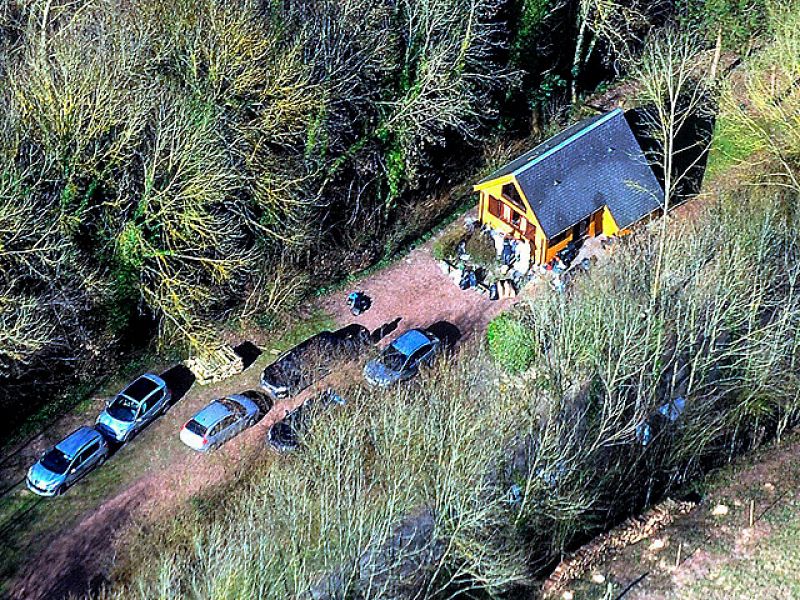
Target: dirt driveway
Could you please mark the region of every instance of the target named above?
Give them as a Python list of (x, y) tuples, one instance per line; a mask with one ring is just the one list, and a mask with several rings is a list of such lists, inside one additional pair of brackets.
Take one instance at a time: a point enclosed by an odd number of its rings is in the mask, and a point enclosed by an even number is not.
[[(372, 331), (394, 322), (399, 318), (397, 334), (415, 327), (425, 327), (439, 321), (447, 321), (459, 328), (463, 340), (483, 333), (489, 321), (511, 304), (510, 300), (490, 301), (486, 295), (474, 290), (462, 291), (445, 275), (431, 255), (429, 242), (395, 264), (375, 274), (352, 283), (346, 291), (336, 293), (321, 300), (320, 307), (331, 315), (340, 326), (352, 322), (360, 323)], [(373, 301), (372, 308), (358, 317), (352, 317), (346, 303), (347, 294), (354, 289), (366, 293)]]
[[(38, 543), (42, 551), (25, 562), (8, 588), (12, 598), (29, 600), (62, 598), (71, 593), (81, 594), (103, 583), (112, 565), (116, 541), (132, 527), (141, 526), (204, 489), (228, 478), (248, 453), (261, 451), (268, 428), (304, 398), (278, 405), (255, 427), (210, 456), (199, 455), (182, 446), (177, 435), (179, 428), (200, 407), (215, 397), (257, 387), (260, 370), (272, 359), (266, 351), (249, 369), (219, 385), (206, 387), (193, 386), (182, 400), (167, 414), (121, 450), (104, 468), (132, 469), (139, 476), (120, 475), (128, 481), (119, 486), (119, 490), (90, 507), (77, 520), (59, 529), (46, 530)], [(493, 317), (510, 305), (512, 301), (493, 302), (475, 290), (461, 291), (441, 270), (431, 254), (431, 241), (389, 267), (355, 282), (346, 290), (319, 299), (319, 307), (330, 314), (340, 327), (356, 321), (373, 331), (383, 327), (387, 340), (408, 329), (445, 320), (459, 328), (463, 340), (480, 335)], [(370, 310), (355, 319), (346, 305), (347, 292), (358, 289), (368, 294), (374, 301)], [(44, 511), (59, 511), (59, 503), (82, 492), (81, 487), (99, 473), (92, 475), (63, 498), (41, 502)], [(75, 418), (68, 416), (63, 419), (72, 426)]]

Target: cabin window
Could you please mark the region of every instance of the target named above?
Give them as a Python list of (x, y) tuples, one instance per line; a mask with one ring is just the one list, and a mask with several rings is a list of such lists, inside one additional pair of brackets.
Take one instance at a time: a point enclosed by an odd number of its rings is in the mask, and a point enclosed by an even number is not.
[(503, 186), (502, 191), (503, 196), (508, 200), (515, 206), (524, 212), (526, 211), (525, 205), (516, 187), (513, 183), (509, 183)]

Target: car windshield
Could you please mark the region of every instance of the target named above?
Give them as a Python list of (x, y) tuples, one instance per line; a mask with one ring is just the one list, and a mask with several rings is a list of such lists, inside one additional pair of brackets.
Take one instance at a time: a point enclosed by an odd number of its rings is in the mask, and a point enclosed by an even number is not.
[(383, 353), (381, 357), (380, 362), (389, 369), (393, 371), (400, 371), (403, 367), (406, 361), (407, 357), (398, 350), (391, 344)]
[(195, 420), (193, 419), (188, 421), (185, 427), (189, 431), (194, 434), (199, 436), (203, 436), (207, 433), (207, 428)]
[(113, 418), (120, 421), (127, 422), (133, 421), (139, 408), (139, 402), (136, 401), (124, 395), (120, 395), (116, 397), (107, 410), (108, 414)]
[(153, 381), (146, 377), (141, 377), (129, 385), (120, 395), (124, 395), (141, 401), (157, 389), (158, 385)]
[(44, 455), (41, 460), (41, 464), (49, 471), (58, 474), (64, 474), (69, 467), (70, 461), (68, 457), (60, 450), (56, 448), (53, 448)]

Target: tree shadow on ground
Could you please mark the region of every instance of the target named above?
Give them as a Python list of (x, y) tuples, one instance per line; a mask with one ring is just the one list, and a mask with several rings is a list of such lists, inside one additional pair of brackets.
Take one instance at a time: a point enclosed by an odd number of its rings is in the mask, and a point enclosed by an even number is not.
[(160, 376), (166, 383), (172, 394), (171, 405), (175, 404), (183, 398), (195, 382), (196, 378), (189, 368), (183, 364), (178, 364), (161, 373)]
[[(700, 192), (705, 174), (716, 121), (718, 107), (714, 98), (710, 94), (700, 105), (694, 114), (688, 117), (676, 133), (674, 141), (673, 172), (673, 179), (677, 178), (677, 183), (670, 208), (683, 203)], [(650, 165), (663, 190), (665, 182), (663, 165), (660, 159), (664, 151), (663, 140), (657, 139), (656, 126), (659, 121), (656, 107), (651, 104), (626, 111), (625, 116), (633, 132), (643, 151), (650, 161)]]
[(262, 350), (250, 341), (245, 341), (233, 348), (235, 353), (242, 358), (243, 365), (244, 369), (249, 368), (258, 358), (262, 354)]
[(442, 343), (445, 349), (452, 349), (457, 342), (462, 338), (461, 330), (454, 324), (444, 320), (441, 320), (427, 327), (427, 330), (434, 334)]
[(257, 405), (260, 411), (259, 421), (264, 418), (274, 405), (274, 401), (265, 391), (252, 389), (240, 393), (240, 395), (247, 397)]

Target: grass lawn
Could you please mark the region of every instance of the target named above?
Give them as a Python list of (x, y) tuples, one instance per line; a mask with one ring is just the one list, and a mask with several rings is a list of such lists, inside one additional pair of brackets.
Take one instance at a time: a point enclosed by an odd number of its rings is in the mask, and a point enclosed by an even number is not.
[(742, 129), (724, 115), (720, 115), (717, 120), (714, 131), (712, 144), (710, 150), (705, 176), (707, 180), (713, 179), (716, 175), (724, 173), (733, 166), (740, 164), (759, 150), (761, 145), (759, 139), (751, 132)]
[(718, 599), (783, 598), (800, 598), (800, 520), (800, 499), (796, 498), (766, 515), (764, 521), (768, 527), (768, 532), (758, 540), (757, 549), (751, 554), (737, 556), (736, 548), (720, 548), (723, 552), (727, 551), (728, 558), (713, 568), (706, 578), (682, 590), (682, 597), (700, 600)]

